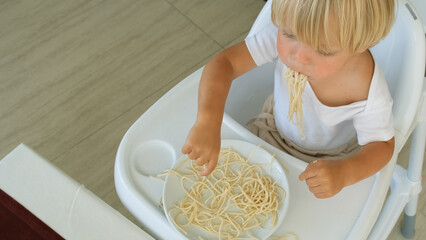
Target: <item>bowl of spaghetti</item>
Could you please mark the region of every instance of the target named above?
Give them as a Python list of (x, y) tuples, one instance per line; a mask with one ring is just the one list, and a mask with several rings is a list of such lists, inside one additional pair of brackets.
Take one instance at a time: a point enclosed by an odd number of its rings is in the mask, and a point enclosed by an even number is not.
[(240, 239), (244, 238), (257, 239), (267, 239), (281, 224), (285, 217), (289, 203), (289, 191), (287, 178), (282, 166), (272, 155), (262, 148), (247, 142), (236, 140), (222, 140), (218, 163), (214, 171), (207, 176), (199, 176), (202, 167), (197, 165), (185, 155), (178, 159), (172, 169), (168, 170), (163, 191), (163, 207), (168, 220), (174, 228), (186, 238), (191, 239)]

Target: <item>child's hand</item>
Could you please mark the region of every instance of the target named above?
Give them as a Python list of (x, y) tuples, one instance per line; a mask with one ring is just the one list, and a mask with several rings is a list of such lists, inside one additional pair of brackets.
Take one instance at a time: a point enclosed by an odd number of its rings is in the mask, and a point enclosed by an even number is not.
[(306, 184), (308, 185), (310, 191), (318, 198), (328, 198), (333, 196), (342, 190), (345, 185), (345, 177), (343, 173), (342, 174), (341, 164), (337, 161), (322, 159), (310, 163), (306, 168), (304, 172), (299, 175), (299, 179), (302, 181), (306, 180)]
[(183, 154), (188, 154), (189, 159), (195, 160), (197, 165), (201, 166), (206, 165), (205, 169), (199, 173), (201, 176), (205, 176), (211, 173), (217, 165), (219, 152), (220, 152), (220, 129), (215, 129), (210, 126), (205, 126), (196, 123), (192, 128), (189, 133), (187, 137), (186, 141), (181, 150)]

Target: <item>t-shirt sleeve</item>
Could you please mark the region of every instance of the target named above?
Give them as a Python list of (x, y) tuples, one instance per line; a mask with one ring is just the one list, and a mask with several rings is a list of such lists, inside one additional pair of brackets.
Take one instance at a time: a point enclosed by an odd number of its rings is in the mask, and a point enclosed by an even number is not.
[(392, 108), (393, 101), (384, 78), (383, 76), (378, 82), (377, 86), (374, 86), (375, 90), (369, 94), (369, 98), (371, 98), (363, 111), (355, 116), (353, 120), (354, 126), (356, 130), (358, 138), (358, 144), (363, 145), (373, 142), (390, 140), (394, 135), (394, 126)]
[(257, 66), (259, 66), (269, 62), (273, 62), (277, 59), (278, 55), (276, 48), (276, 44), (278, 31), (277, 27), (271, 23), (270, 23), (257, 33), (256, 34), (246, 38), (245, 42), (250, 53)]

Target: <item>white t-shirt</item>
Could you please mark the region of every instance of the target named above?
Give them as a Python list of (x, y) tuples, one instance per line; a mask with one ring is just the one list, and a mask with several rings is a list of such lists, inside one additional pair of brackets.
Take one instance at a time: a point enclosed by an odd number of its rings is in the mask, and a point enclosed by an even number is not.
[(326, 106), (319, 101), (309, 83), (308, 82), (302, 95), (304, 120), (303, 127), (304, 138), (299, 134), (297, 126), (292, 123), (288, 117), (289, 98), (287, 88), (287, 81), (283, 76), (287, 67), (280, 59), (277, 52), (276, 45), (278, 29), (271, 23), (254, 36), (246, 38), (245, 42), (253, 59), (258, 66), (270, 62), (276, 62), (274, 89), (274, 114), (277, 127), (281, 134), (301, 147), (311, 150), (326, 150), (335, 148), (344, 144), (356, 136), (360, 145), (364, 145), (376, 141), (386, 141), (390, 139), (394, 136), (392, 109), (392, 98), (389, 92), (384, 75), (376, 63), (371, 82), (367, 100), (355, 102), (348, 105), (333, 107)]

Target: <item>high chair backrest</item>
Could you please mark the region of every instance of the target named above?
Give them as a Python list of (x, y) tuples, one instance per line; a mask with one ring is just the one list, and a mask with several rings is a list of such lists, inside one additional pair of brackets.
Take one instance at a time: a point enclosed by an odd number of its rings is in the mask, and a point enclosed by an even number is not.
[[(393, 111), (395, 124), (397, 147), (400, 149), (410, 134), (416, 121), (416, 114), (420, 106), (419, 105), (422, 99), (423, 82), (425, 69), (425, 37), (422, 25), (419, 18), (411, 4), (405, 0), (397, 0), (396, 19), (391, 31), (385, 38), (370, 50), (386, 77), (390, 91), (394, 100)], [(267, 24), (271, 22), (270, 14), (271, 10), (271, 0), (265, 4), (265, 5), (252, 27), (249, 36), (255, 34)]]
[(397, 11), (396, 19), (391, 31), (385, 39), (371, 49), (371, 51), (379, 65), (385, 74), (391, 94), (394, 100), (393, 111), (395, 123), (394, 125), (396, 132), (397, 146), (401, 147), (411, 133), (416, 122), (416, 118), (422, 98), (423, 85), (425, 69), (425, 37), (422, 24), (413, 7), (408, 1), (399, 0)]

